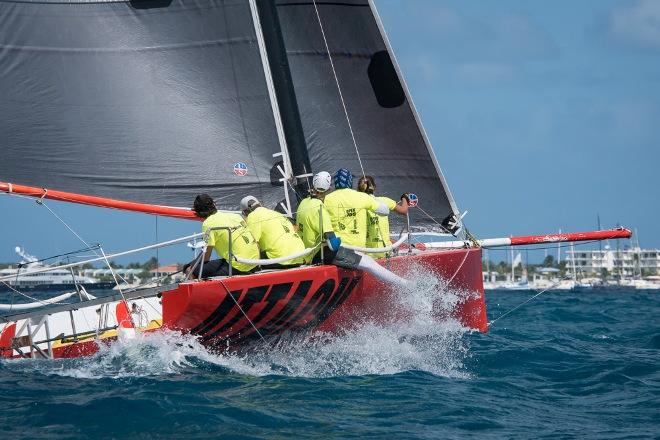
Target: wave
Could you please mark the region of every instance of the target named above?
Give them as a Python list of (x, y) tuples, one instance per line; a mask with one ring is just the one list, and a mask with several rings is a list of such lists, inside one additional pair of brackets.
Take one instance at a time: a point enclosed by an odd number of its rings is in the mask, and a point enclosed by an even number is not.
[(465, 298), (470, 293), (451, 291), (441, 279), (419, 268), (411, 269), (408, 274), (410, 279), (415, 279), (415, 290), (396, 292), (394, 299), (405, 312), (406, 318), (384, 324), (365, 320), (340, 334), (316, 332), (284, 335), (273, 343), (259, 342), (239, 351), (212, 353), (199, 343), (195, 337), (170, 331), (142, 334), (133, 339), (117, 341), (109, 346), (102, 346), (97, 354), (88, 358), (40, 361), (27, 360), (19, 361), (21, 368), (33, 369), (43, 374), (72, 377), (85, 379), (146, 377), (184, 373), (200, 369), (220, 369), (230, 373), (251, 376), (263, 376), (274, 375), (310, 378), (322, 378), (343, 376), (388, 375), (409, 371), (421, 371), (444, 377), (469, 377), (462, 364), (469, 355), (469, 345), (465, 333), (469, 331), (456, 320), (448, 317), (439, 322), (436, 316), (438, 308), (448, 316), (456, 303)]

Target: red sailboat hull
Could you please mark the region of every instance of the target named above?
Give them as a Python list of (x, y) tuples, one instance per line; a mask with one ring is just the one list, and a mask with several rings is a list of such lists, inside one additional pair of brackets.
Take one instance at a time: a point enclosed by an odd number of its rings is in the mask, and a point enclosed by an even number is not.
[[(236, 347), (263, 338), (277, 337), (287, 332), (311, 331), (340, 332), (366, 321), (381, 323), (409, 319), (409, 313), (396, 298), (412, 292), (397, 292), (390, 286), (384, 285), (366, 273), (325, 265), (267, 272), (250, 275), (182, 283), (175, 289), (161, 292), (162, 316), (148, 317), (151, 325), (136, 329), (143, 332), (150, 332), (165, 328), (196, 336), (205, 345), (213, 349)], [(408, 278), (432, 275), (441, 281), (433, 293), (434, 299), (445, 307), (434, 307), (434, 315), (440, 321), (452, 315), (465, 326), (484, 332), (488, 330), (481, 269), (481, 249), (456, 249), (441, 251), (429, 251), (396, 257), (380, 262), (394, 272)], [(50, 326), (60, 326), (59, 335), (49, 345), (34, 343), (35, 337), (16, 336), (17, 323), (7, 323), (0, 334), (0, 357), (43, 357), (64, 358), (85, 356), (98, 352), (100, 344), (109, 344), (116, 340), (122, 327), (128, 326), (128, 305), (133, 306), (133, 299), (122, 305), (123, 300), (109, 305), (110, 310), (116, 310), (115, 325), (107, 328), (105, 333), (90, 331), (62, 332), (73, 318), (70, 312), (48, 315)], [(458, 298), (450, 309), (446, 308), (444, 295)], [(152, 303), (148, 310), (158, 303), (158, 298), (152, 295)]]
[[(227, 347), (263, 337), (276, 336), (286, 331), (313, 329), (325, 331), (339, 331), (350, 327), (358, 320), (380, 321), (405, 318), (405, 310), (398, 310), (392, 287), (384, 285), (368, 274), (328, 265), (259, 274), (246, 277), (240, 277), (183, 284), (178, 289), (163, 293), (163, 323), (166, 327), (198, 335), (201, 341), (210, 346)], [(420, 271), (427, 273), (432, 272), (448, 282), (446, 286), (454, 295), (456, 291), (465, 293), (453, 309), (453, 315), (466, 326), (486, 332), (487, 324), (481, 269), (481, 253), (479, 249), (463, 249), (447, 251), (427, 252), (414, 255), (395, 257), (384, 263), (393, 271), (407, 277), (418, 276)], [(446, 313), (439, 309), (437, 315), (439, 319), (446, 317)]]

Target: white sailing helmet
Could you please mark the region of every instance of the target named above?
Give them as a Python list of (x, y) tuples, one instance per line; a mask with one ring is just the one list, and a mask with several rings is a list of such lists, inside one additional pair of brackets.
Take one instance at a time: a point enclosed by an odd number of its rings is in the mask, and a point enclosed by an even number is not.
[(332, 182), (332, 178), (330, 174), (326, 171), (322, 171), (313, 176), (313, 188), (319, 192), (323, 192), (327, 191), (330, 187)]
[(248, 195), (241, 199), (240, 203), (240, 207), (241, 211), (251, 210), (251, 209), (254, 205), (258, 205), (260, 204), (257, 198), (251, 195)]

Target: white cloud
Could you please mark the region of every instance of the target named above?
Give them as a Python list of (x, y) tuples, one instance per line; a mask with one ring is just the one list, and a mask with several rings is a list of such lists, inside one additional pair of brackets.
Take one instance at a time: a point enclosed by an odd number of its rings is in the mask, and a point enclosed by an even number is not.
[(660, 1), (654, 0), (640, 0), (631, 7), (618, 9), (611, 12), (609, 24), (609, 33), (612, 38), (621, 42), (647, 48), (660, 49)]

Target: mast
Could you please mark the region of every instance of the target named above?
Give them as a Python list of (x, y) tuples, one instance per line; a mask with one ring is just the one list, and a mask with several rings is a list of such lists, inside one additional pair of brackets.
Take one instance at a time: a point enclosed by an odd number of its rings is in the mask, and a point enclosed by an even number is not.
[[(601, 230), (601, 223), (599, 213), (597, 213), (597, 230)], [(598, 243), (599, 247), (599, 253), (602, 253), (602, 242), (600, 242)]]
[(572, 265), (573, 279), (576, 283), (577, 282), (577, 278), (576, 259), (576, 255), (575, 253), (574, 246), (571, 242), (570, 249), (571, 247), (571, 259)]
[(488, 250), (486, 249), (484, 250), (484, 254), (486, 261), (486, 267), (487, 277), (487, 281), (490, 281), (490, 272), (489, 259)]
[(514, 260), (513, 247), (510, 247), (511, 266), (511, 281), (512, 283), (515, 282), (515, 275)]
[(296, 180), (293, 186), (299, 198), (304, 197), (309, 189), (309, 175), (312, 171), (298, 106), (281, 29), (275, 1), (271, 0), (250, 0), (256, 7), (267, 54), (280, 115), (288, 152), (291, 159), (291, 165), (293, 176)]
[[(557, 265), (559, 268), (559, 265), (561, 261), (561, 243), (558, 242), (557, 247)], [(559, 229), (559, 235), (561, 235), (561, 229)]]

